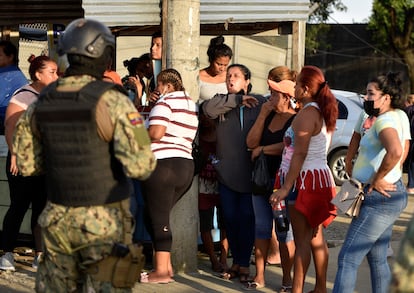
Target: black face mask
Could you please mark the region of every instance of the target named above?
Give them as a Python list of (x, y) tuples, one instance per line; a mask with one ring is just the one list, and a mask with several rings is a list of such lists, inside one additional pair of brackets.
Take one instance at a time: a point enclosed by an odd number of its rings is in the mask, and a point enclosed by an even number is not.
[(374, 102), (376, 101), (368, 100), (363, 102), (364, 110), (369, 116), (373, 116), (378, 117), (380, 109), (381, 108), (374, 108)]

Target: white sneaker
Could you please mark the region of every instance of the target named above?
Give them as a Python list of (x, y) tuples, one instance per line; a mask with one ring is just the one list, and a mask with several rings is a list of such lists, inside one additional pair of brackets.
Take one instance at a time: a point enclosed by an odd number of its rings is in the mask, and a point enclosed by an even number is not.
[(12, 252), (6, 252), (0, 259), (0, 270), (11, 271), (15, 271), (14, 261), (14, 257)]
[(37, 254), (37, 256), (36, 254), (33, 260), (32, 267), (32, 268), (37, 269), (38, 269), (39, 263), (40, 257), (41, 259), (41, 254)]

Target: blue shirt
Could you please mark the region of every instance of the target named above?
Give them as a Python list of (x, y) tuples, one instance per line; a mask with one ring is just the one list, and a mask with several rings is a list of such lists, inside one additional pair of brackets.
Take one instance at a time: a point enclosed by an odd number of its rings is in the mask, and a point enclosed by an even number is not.
[(22, 72), (18, 67), (14, 65), (3, 67), (0, 68), (0, 119), (4, 120), (6, 110), (10, 100), (14, 92), (18, 89), (24, 85), (29, 84), (27, 79)]

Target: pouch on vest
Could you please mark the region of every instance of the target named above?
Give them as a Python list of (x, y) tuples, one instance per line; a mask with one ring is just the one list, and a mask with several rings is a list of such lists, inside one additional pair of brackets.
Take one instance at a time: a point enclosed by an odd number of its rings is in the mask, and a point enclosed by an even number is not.
[(119, 257), (112, 255), (95, 264), (91, 265), (86, 272), (95, 280), (105, 282), (111, 282), (114, 288), (132, 288), (140, 277), (140, 274), (145, 264), (145, 257), (142, 252), (143, 248), (142, 245), (132, 244), (128, 245), (129, 251), (124, 257)]

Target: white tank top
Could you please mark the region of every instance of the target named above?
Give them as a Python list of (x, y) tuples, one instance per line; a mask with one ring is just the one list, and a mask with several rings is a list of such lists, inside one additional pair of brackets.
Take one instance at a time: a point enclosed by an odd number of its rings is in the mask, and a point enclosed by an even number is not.
[(199, 101), (200, 105), (203, 101), (208, 100), (215, 96), (217, 94), (225, 94), (229, 91), (227, 91), (227, 87), (225, 82), (221, 83), (212, 83), (206, 82), (199, 80), (200, 94)]

